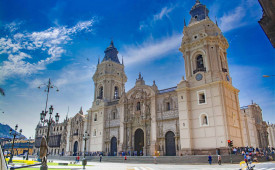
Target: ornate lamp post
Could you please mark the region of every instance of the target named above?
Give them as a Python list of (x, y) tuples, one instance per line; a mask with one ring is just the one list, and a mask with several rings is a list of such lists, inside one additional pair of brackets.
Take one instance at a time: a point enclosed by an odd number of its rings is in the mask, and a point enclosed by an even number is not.
[(48, 111), (47, 110), (48, 99), (49, 93), (51, 88), (56, 88), (57, 93), (59, 90), (56, 86), (51, 83), (50, 78), (49, 79), (48, 84), (44, 84), (46, 83), (40, 85), (38, 88), (40, 89), (42, 86), (46, 86), (47, 87), (43, 90), (46, 92), (47, 92), (47, 96), (46, 101), (45, 111), (44, 111), (46, 115)]
[(83, 169), (85, 169), (86, 164), (87, 166), (86, 153), (86, 142), (89, 138), (89, 135), (86, 130), (83, 136), (84, 144), (84, 157), (82, 161)]
[(11, 128), (9, 132), (11, 136), (12, 134), (13, 136), (13, 140), (11, 153), (10, 158), (8, 163), (10, 163), (8, 164), (12, 163), (13, 153), (14, 155), (13, 151), (14, 145), (14, 141), (17, 135), (18, 135), (20, 136), (22, 132), (22, 128), (21, 130), (20, 128), (19, 135), (18, 132), (16, 132), (18, 128), (18, 127), (17, 123), (15, 127), (15, 130), (14, 134), (12, 129)]
[[(47, 84), (42, 84), (38, 87), (39, 89), (43, 86), (47, 87), (44, 90), (47, 94), (45, 110), (40, 113), (40, 118), (41, 124), (42, 122), (44, 126), (44, 123), (47, 123), (48, 127), (47, 135), (46, 138), (46, 142), (48, 146), (49, 140), (49, 136), (50, 128), (52, 124), (53, 122), (54, 124), (54, 121), (51, 115), (52, 115), (53, 111), (53, 107), (52, 105), (49, 109), (49, 113), (50, 115), (49, 119), (46, 119), (46, 116), (48, 112), (47, 109), (48, 102), (48, 98), (50, 90), (50, 89), (55, 88), (56, 88), (57, 93), (59, 90), (56, 86), (52, 84), (50, 78), (49, 79), (49, 80)], [(47, 161), (43, 161), (45, 162), (42, 162), (42, 165), (40, 169), (48, 169), (47, 165)], [(60, 121), (59, 120), (59, 115), (57, 112), (55, 118), (56, 118), (56, 122)], [(47, 159), (42, 159), (45, 160)]]
[(28, 160), (29, 152), (30, 143), (31, 137), (29, 137), (28, 144), (28, 150), (26, 160)]
[[(46, 139), (47, 144), (49, 144), (49, 136), (51, 125), (54, 123), (58, 123), (59, 121), (59, 113), (56, 113), (55, 118), (55, 122), (52, 116), (53, 112), (54, 109), (52, 105), (51, 105), (49, 109), (49, 115), (50, 115), (49, 119), (46, 119), (47, 112), (42, 111), (40, 114), (40, 120), (43, 124), (46, 123), (47, 123), (48, 127)], [(45, 164), (45, 167), (43, 163), (42, 164), (41, 169), (47, 169), (47, 161)]]

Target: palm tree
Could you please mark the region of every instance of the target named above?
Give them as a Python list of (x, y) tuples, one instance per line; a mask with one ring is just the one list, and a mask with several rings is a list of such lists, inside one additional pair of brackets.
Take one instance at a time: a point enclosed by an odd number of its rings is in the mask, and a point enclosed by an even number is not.
[(0, 88), (0, 94), (3, 96), (5, 96), (5, 93), (3, 88)]

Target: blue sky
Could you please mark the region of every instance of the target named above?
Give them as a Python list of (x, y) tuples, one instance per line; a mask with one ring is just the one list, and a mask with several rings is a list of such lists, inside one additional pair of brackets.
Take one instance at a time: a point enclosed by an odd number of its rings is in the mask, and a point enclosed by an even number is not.
[[(116, 1), (96, 0), (92, 1), (88, 0), (50, 0), (46, 1), (34, 0), (17, 1), (13, 0), (0, 0), (0, 87), (4, 88), (6, 96), (0, 98), (0, 122), (14, 126), (18, 124), (23, 130), (23, 134), (27, 136), (34, 136), (34, 129), (39, 120), (39, 113), (45, 108), (46, 93), (36, 87), (47, 82), (48, 78), (59, 88), (60, 92), (50, 91), (49, 104), (53, 104), (56, 112), (60, 113), (62, 121), (65, 117), (69, 109), (69, 117), (73, 116), (82, 106), (84, 111), (88, 110), (92, 105), (94, 89), (92, 78), (99, 56), (102, 60), (104, 51), (112, 39), (119, 52), (119, 59), (123, 56), (128, 80), (126, 84), (126, 91), (133, 87), (139, 72), (141, 72), (147, 84), (151, 85), (154, 79), (159, 89), (176, 86), (185, 74), (183, 57), (179, 50), (185, 17), (187, 24), (190, 20), (189, 12), (196, 0), (177, 1), (173, 0), (142, 0), (132, 1), (124, 0)], [(228, 55), (229, 69), (233, 81), (233, 85), (240, 90), (239, 97), (241, 107), (250, 104), (252, 100), (259, 104), (263, 111), (264, 120), (275, 123), (274, 111), (275, 107), (275, 78), (262, 78), (263, 74), (274, 74), (275, 52), (257, 21), (262, 17), (262, 10), (257, 0), (235, 0), (231, 1), (221, 0), (201, 0), (201, 3), (206, 4), (209, 10), (209, 17), (214, 21), (216, 16), (218, 24), (229, 43)]]

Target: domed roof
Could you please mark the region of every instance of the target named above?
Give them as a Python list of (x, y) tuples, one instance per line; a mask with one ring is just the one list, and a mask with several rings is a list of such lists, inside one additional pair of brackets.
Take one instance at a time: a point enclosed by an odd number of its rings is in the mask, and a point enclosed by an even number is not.
[(117, 55), (118, 54), (118, 50), (116, 49), (114, 45), (113, 40), (112, 40), (110, 44), (106, 49), (105, 52), (104, 50), (105, 55), (102, 61), (106, 61), (110, 60), (112, 61), (120, 64), (120, 62)]

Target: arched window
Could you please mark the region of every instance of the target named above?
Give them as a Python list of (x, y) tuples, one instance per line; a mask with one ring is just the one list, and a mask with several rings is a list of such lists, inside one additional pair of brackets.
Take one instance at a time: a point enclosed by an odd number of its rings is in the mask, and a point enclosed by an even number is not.
[(208, 115), (204, 113), (205, 114), (201, 114), (200, 119), (200, 125), (203, 126), (208, 126), (209, 124)]
[(95, 113), (94, 117), (94, 121), (97, 121), (97, 113)]
[(170, 107), (170, 102), (167, 102), (166, 105), (166, 109), (168, 112), (171, 108)]
[(203, 124), (206, 125), (208, 124), (208, 120), (206, 114), (203, 119)]
[(113, 112), (113, 119), (116, 119), (116, 112)]
[(115, 86), (114, 91), (114, 99), (119, 99), (119, 90), (117, 86)]
[(103, 97), (103, 87), (102, 85), (99, 89), (98, 99), (102, 99)]
[(141, 110), (140, 109), (140, 102), (137, 102), (137, 111)]
[(202, 55), (198, 55), (200, 56), (197, 56), (196, 60), (197, 68), (200, 72), (201, 69), (204, 69), (203, 59)]

